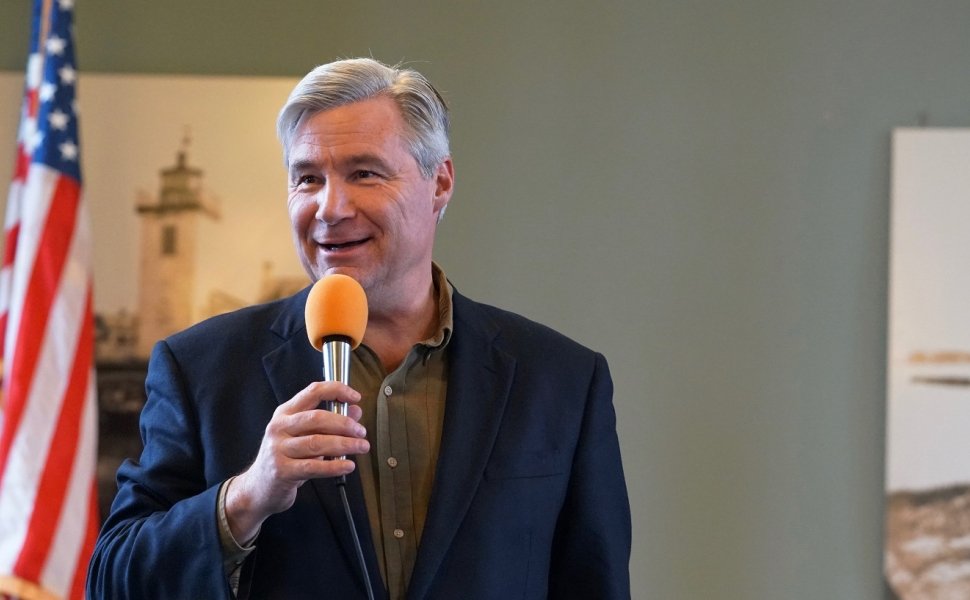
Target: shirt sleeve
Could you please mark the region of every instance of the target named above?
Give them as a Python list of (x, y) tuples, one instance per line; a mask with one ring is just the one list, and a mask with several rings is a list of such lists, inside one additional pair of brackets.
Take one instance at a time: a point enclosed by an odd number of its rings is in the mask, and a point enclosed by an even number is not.
[(217, 510), (220, 543), (223, 553), (223, 566), (234, 595), (237, 591), (242, 564), (255, 548), (255, 543), (258, 533), (245, 543), (241, 545), (234, 537), (229, 526), (226, 511), (226, 496), (228, 489), (235, 477), (231, 477), (220, 486), (218, 497)]

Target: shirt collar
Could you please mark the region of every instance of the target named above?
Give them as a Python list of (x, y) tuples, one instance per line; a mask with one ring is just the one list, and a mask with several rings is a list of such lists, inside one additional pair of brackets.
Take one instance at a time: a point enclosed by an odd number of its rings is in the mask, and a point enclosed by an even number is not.
[(453, 288), (448, 281), (442, 268), (436, 263), (432, 261), (432, 278), (436, 297), (438, 313), (438, 328), (433, 336), (418, 343), (427, 348), (429, 352), (434, 352), (445, 348), (450, 340), (453, 329), (453, 306), (452, 302)]

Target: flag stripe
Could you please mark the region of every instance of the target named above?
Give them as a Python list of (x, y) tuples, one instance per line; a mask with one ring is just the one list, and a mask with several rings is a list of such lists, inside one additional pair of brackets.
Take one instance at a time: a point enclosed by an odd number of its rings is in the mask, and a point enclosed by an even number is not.
[[(8, 211), (19, 209), (20, 214), (19, 223), (18, 244), (15, 250), (15, 259), (10, 271), (10, 286), (8, 292), (8, 326), (4, 336), (4, 387), (9, 397), (9, 374), (21, 370), (20, 366), (15, 363), (14, 355), (21, 329), (18, 325), (24, 308), (26, 292), (30, 284), (35, 262), (48, 213), (53, 199), (53, 191), (60, 176), (58, 172), (42, 164), (35, 164), (30, 170), (26, 179), (21, 185), (16, 186), (18, 194), (11, 205), (8, 205)], [(0, 470), (4, 462), (0, 457)]]
[[(97, 512), (96, 494), (94, 498), (94, 520), (90, 519), (93, 481), (90, 476), (96, 469), (96, 440), (94, 434), (97, 415), (93, 402), (85, 405), (82, 424), (82, 432), (71, 481), (62, 510), (57, 533), (50, 550), (41, 580), (53, 589), (67, 591), (73, 587), (80, 571), (82, 579), (87, 570), (87, 559), (94, 545), (88, 545), (87, 539), (96, 537), (99, 516)], [(94, 400), (94, 373), (91, 369), (87, 400)]]
[[(20, 218), (20, 211), (22, 200), (22, 191), (24, 178), (13, 180), (8, 196), (7, 207), (4, 225), (6, 235), (2, 265), (0, 269), (0, 322), (3, 326), (0, 330), (0, 361), (6, 361), (8, 357), (6, 352), (8, 332), (13, 328), (8, 329), (9, 315), (12, 297), (13, 269), (17, 246), (19, 242)], [(0, 383), (2, 383), (6, 372), (0, 372)], [(3, 410), (3, 399), (0, 395), (0, 410)], [(17, 242), (11, 243), (12, 238)]]
[[(62, 510), (74, 463), (75, 450), (78, 445), (84, 400), (88, 389), (87, 385), (93, 345), (92, 319), (85, 319), (78, 342), (76, 356), (50, 448), (37, 491), (33, 513), (28, 524), (27, 535), (14, 568), (14, 574), (33, 581), (39, 578), (51, 547)], [(86, 301), (85, 314), (90, 314), (90, 293)]]
[(53, 194), (58, 204), (48, 211), (29, 284), (26, 292), (22, 311), (19, 316), (19, 332), (13, 352), (13, 364), (19, 367), (8, 375), (7, 391), (4, 413), (3, 429), (0, 433), (0, 494), (3, 490), (10, 449), (23, 413), (35, 371), (54, 296), (67, 256), (67, 252), (75, 224), (79, 198), (79, 188), (77, 183), (65, 177), (58, 177)]
[[(87, 557), (92, 555), (96, 542), (99, 519), (97, 491), (96, 484), (93, 480), (89, 487), (87, 519), (85, 525), (86, 536), (80, 549), (79, 558)], [(87, 577), (87, 560), (78, 561), (70, 588), (70, 598), (83, 598), (85, 585)]]
[(94, 400), (95, 395), (94, 372), (90, 370), (82, 417), (82, 426), (77, 451), (75, 455), (70, 483), (66, 491), (66, 498), (62, 508), (56, 534), (49, 551), (41, 579), (52, 589), (69, 590), (79, 570), (83, 572), (87, 570), (87, 556), (84, 552), (85, 538), (96, 533), (97, 521), (88, 520), (92, 481), (91, 474), (95, 472), (97, 457), (95, 427), (97, 416)]
[(19, 224), (13, 227), (6, 232), (4, 247), (4, 254), (5, 258), (3, 263), (5, 267), (13, 264), (13, 258), (19, 235)]

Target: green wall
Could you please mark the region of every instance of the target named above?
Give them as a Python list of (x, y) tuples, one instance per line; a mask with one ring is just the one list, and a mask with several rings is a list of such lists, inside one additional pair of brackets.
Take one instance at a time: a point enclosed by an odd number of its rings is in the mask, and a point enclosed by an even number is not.
[[(453, 107), (457, 192), (440, 234), (437, 256), (462, 291), (545, 322), (606, 353), (614, 373), (619, 427), (634, 514), (633, 580), (636, 599), (863, 599), (884, 597), (881, 573), (890, 131), (902, 125), (965, 126), (970, 122), (970, 4), (965, 0), (917, 2), (903, 0), (805, 1), (475, 2), (147, 1), (105, 2), (78, 0), (77, 33), (80, 68), (85, 71), (299, 76), (317, 63), (353, 54), (412, 61), (440, 85)], [(0, 70), (22, 70), (26, 46), (27, 2), (0, 2)]]

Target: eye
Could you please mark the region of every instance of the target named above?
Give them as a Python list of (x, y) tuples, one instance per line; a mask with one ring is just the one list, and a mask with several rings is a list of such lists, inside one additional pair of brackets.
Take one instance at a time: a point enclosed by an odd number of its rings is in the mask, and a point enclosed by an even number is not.
[(375, 171), (367, 170), (362, 169), (355, 172), (355, 177), (360, 180), (367, 179), (372, 179), (378, 177), (378, 175)]
[(322, 183), (322, 179), (314, 175), (301, 175), (296, 178), (294, 185), (298, 187), (298, 186), (311, 185), (318, 185)]

